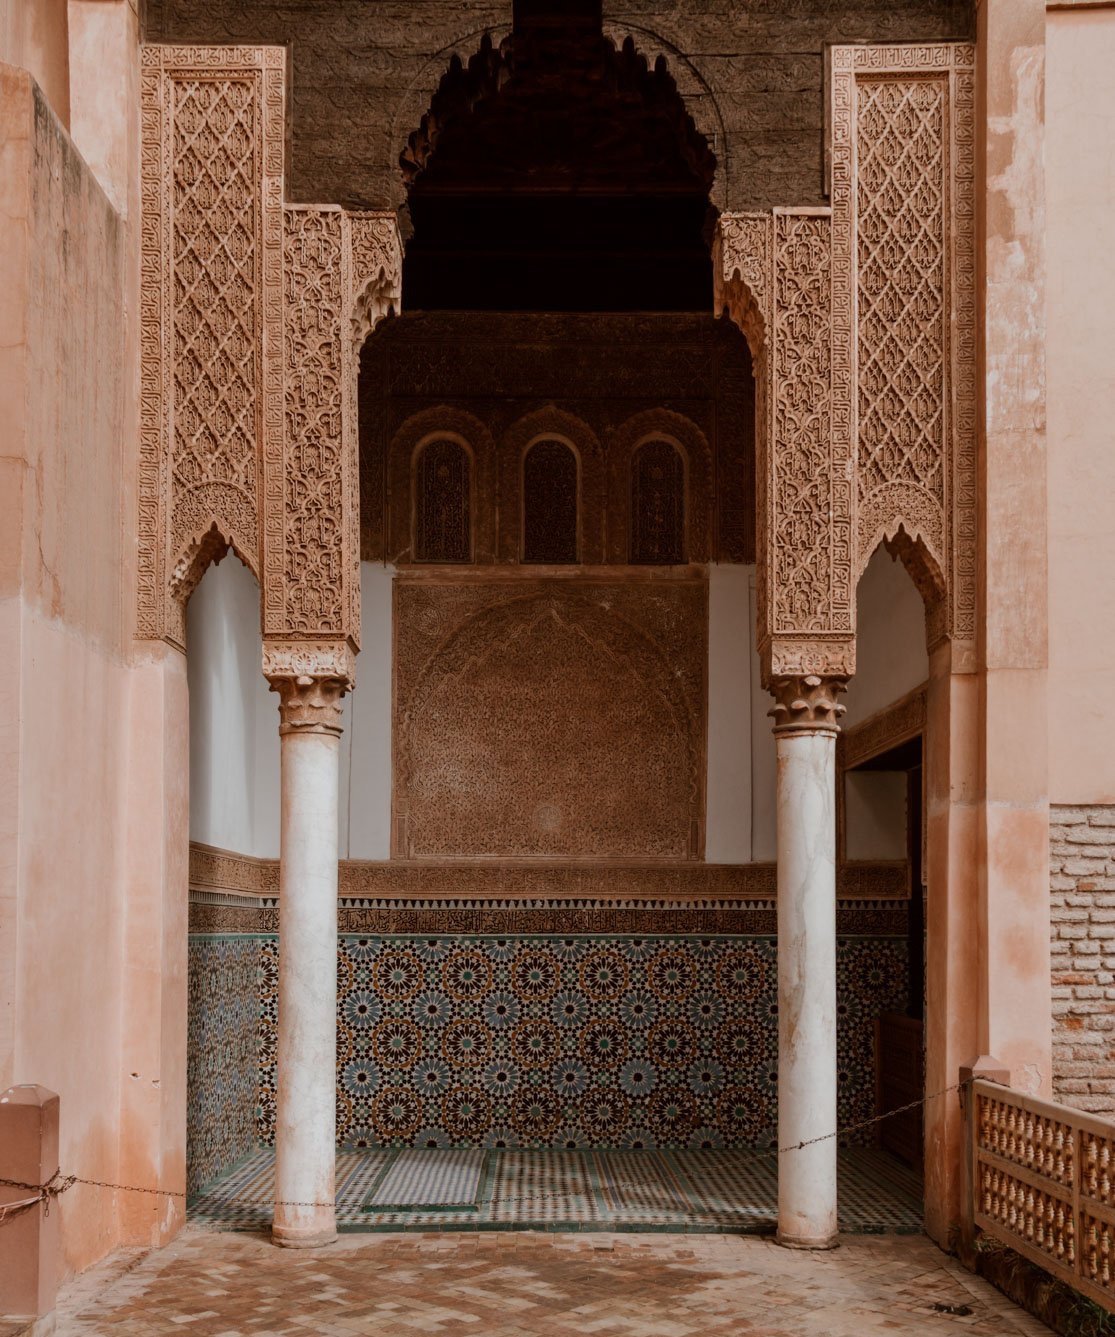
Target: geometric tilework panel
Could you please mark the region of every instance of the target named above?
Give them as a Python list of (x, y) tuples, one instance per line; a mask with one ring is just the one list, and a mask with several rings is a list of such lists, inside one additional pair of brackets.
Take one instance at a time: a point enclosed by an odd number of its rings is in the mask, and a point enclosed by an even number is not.
[[(337, 1141), (350, 1146), (436, 1147), (768, 1147), (775, 1137), (777, 1051), (776, 940), (768, 936), (491, 936), (343, 936), (339, 939)], [(844, 1126), (874, 1113), (873, 1031), (877, 1014), (903, 1008), (908, 987), (904, 938), (843, 938), (838, 941), (838, 1116)], [(220, 1019), (191, 1025), (191, 1080), (197, 1073), (205, 1090), (191, 1090), (191, 1120), (219, 1123), (191, 1141), (208, 1166), (230, 1162), (229, 1129), (237, 1128), (236, 1148), (244, 1144), (246, 1007), (225, 997)], [(273, 1143), (278, 946), (274, 935), (240, 939), (258, 959), (259, 1083), (255, 1105), (258, 1141)], [(255, 987), (243, 953), (230, 970), (229, 939), (221, 938), (212, 960), (224, 982)], [(211, 1006), (219, 989), (191, 990), (191, 1006)], [(211, 1060), (194, 1055), (194, 1042), (213, 1044)], [(211, 1169), (190, 1174), (192, 1184), (213, 1177)]]
[(260, 941), (246, 936), (190, 936), (188, 949), (187, 1152), (187, 1191), (192, 1192), (254, 1150), (258, 1143), (255, 1114), (257, 1105)]

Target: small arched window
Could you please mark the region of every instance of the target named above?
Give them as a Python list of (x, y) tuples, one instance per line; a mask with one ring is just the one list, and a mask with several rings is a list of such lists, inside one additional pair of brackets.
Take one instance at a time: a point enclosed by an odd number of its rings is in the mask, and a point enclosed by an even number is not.
[(438, 438), (427, 443), (420, 451), (414, 475), (415, 501), (414, 559), (420, 562), (468, 563), (472, 556), (471, 513), (471, 461), (468, 451), (458, 442), (449, 438)]
[(544, 439), (534, 443), (527, 451), (523, 461), (523, 561), (529, 563), (575, 564), (579, 560), (578, 525), (578, 459), (572, 448), (558, 439)]
[(631, 463), (631, 472), (629, 560), (633, 564), (680, 564), (686, 562), (685, 523), (686, 506), (684, 462), (678, 449), (669, 441), (660, 438), (644, 442), (634, 452)]

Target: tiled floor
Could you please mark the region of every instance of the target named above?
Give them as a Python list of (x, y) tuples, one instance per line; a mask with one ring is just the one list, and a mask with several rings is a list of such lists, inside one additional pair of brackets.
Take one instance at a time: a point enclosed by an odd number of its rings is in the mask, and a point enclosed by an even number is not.
[(58, 1337), (151, 1337), (187, 1333), (194, 1337), (413, 1337), (417, 1334), (484, 1337), (806, 1337), (1048, 1337), (1048, 1331), (919, 1236), (852, 1237), (830, 1254), (794, 1253), (758, 1237), (556, 1233), (548, 1232), (346, 1235), (328, 1249), (301, 1252), (276, 1249), (262, 1236), (189, 1229), (166, 1249), (150, 1254), (119, 1255), (66, 1288), (59, 1307)]
[[(772, 1230), (775, 1222), (777, 1191), (774, 1157), (760, 1153), (736, 1151), (609, 1151), (509, 1150), (486, 1152), (473, 1210), (368, 1210), (369, 1201), (391, 1174), (391, 1202), (423, 1202), (416, 1178), (413, 1199), (399, 1185), (398, 1151), (368, 1150), (339, 1152), (337, 1168), (338, 1222), (345, 1230), (509, 1230), (528, 1225), (563, 1231), (629, 1230), (709, 1233)], [(868, 1149), (847, 1149), (840, 1151), (840, 1228), (849, 1233), (915, 1232), (921, 1229), (921, 1189), (919, 1179), (885, 1153)], [(274, 1153), (260, 1150), (191, 1203), (190, 1216), (195, 1225), (255, 1231), (270, 1225)], [(462, 1155), (448, 1151), (423, 1153), (429, 1159)], [(426, 1168), (426, 1183), (441, 1178)]]

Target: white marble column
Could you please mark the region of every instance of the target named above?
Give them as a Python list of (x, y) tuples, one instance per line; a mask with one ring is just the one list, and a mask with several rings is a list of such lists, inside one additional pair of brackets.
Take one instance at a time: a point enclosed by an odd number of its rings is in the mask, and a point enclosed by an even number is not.
[(281, 815), (275, 1204), (272, 1235), (275, 1243), (288, 1247), (312, 1247), (336, 1240), (335, 1193), (338, 763), (342, 695), (351, 685), (351, 677), (275, 671), (265, 652), (265, 672), (280, 697), (281, 773)]
[[(845, 709), (835, 701), (844, 683), (807, 676), (772, 681), (777, 757), (777, 902), (779, 1042), (778, 1071), (778, 1241), (789, 1248), (832, 1248), (837, 1238), (837, 1140), (827, 1136), (837, 1128), (835, 845), (835, 747), (838, 717)], [(816, 1137), (826, 1139), (799, 1148)]]

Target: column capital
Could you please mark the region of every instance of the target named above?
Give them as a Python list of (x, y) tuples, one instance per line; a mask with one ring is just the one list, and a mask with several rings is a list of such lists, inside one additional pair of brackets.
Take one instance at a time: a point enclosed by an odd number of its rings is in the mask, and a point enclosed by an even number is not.
[(776, 703), (768, 713), (774, 720), (773, 732), (778, 735), (800, 732), (838, 732), (840, 718), (845, 712), (846, 707), (838, 702), (837, 697), (846, 690), (847, 680), (842, 677), (823, 677), (815, 675), (774, 676), (769, 684)]
[(266, 641), (263, 648), (263, 672), (271, 687), (280, 697), (280, 733), (320, 733), (338, 735), (342, 732), (341, 699), (354, 687), (354, 654), (347, 642), (284, 642)]

